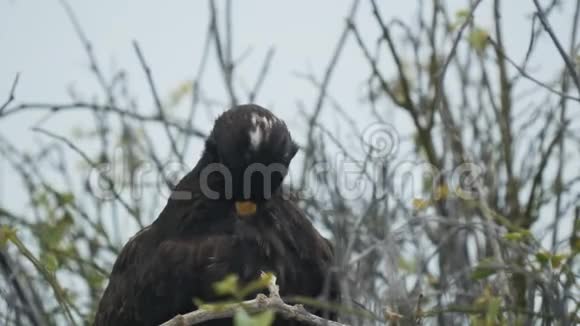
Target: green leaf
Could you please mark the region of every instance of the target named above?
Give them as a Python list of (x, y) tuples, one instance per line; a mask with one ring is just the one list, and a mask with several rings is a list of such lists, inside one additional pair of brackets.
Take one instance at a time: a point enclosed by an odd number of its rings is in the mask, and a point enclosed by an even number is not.
[(71, 230), (74, 223), (73, 219), (69, 211), (65, 210), (61, 217), (57, 219), (52, 222), (40, 222), (35, 225), (37, 234), (41, 240), (43, 245), (49, 249), (56, 249), (60, 248), (63, 241), (67, 235)]
[(73, 194), (69, 192), (64, 192), (66, 193), (60, 193), (57, 198), (60, 207), (61, 206), (65, 206), (70, 204), (74, 202), (74, 196)]
[(236, 295), (239, 291), (239, 280), (238, 276), (234, 274), (230, 274), (220, 281), (213, 284), (214, 289), (217, 295)]
[(548, 264), (550, 261), (552, 255), (548, 252), (542, 251), (536, 253), (536, 258), (539, 263), (544, 266)]
[(448, 25), (447, 27), (450, 32), (457, 30), (466, 20), (469, 16), (471, 12), (467, 9), (461, 9), (456, 12), (455, 15), (456, 20)]
[(0, 227), (0, 248), (4, 248), (10, 240), (16, 237), (16, 231), (12, 227), (5, 225), (1, 226)]
[(47, 192), (43, 191), (44, 192), (37, 192), (34, 197), (32, 201), (33, 206), (38, 207), (47, 208), (49, 207), (49, 203), (48, 199)]
[(252, 326), (252, 322), (250, 317), (245, 310), (241, 309), (237, 310), (234, 316), (234, 325), (237, 326)]
[(58, 259), (54, 254), (50, 253), (42, 253), (40, 257), (40, 261), (41, 263), (48, 271), (52, 273), (56, 271), (58, 269), (59, 263)]
[(444, 200), (448, 198), (449, 194), (449, 189), (446, 183), (441, 185), (438, 185), (434, 191), (433, 198), (436, 200)]
[(416, 263), (413, 261), (407, 260), (402, 257), (399, 257), (398, 261), (399, 265), (400, 268), (408, 272), (414, 273), (416, 270)]
[(569, 255), (561, 254), (556, 254), (551, 257), (550, 261), (553, 268), (559, 268), (561, 265), (562, 261), (566, 259), (568, 256)]
[(172, 108), (176, 106), (181, 102), (184, 97), (192, 93), (193, 89), (192, 84), (194, 83), (190, 80), (184, 80), (179, 83), (171, 92), (166, 107)]
[(234, 326), (268, 326), (272, 325), (274, 318), (274, 312), (270, 310), (255, 314), (251, 317), (244, 309), (240, 309), (235, 312), (234, 318)]
[(494, 297), (489, 300), (488, 304), (488, 308), (486, 314), (486, 325), (488, 325), (492, 326), (497, 324), (496, 322), (498, 314), (499, 314), (500, 310), (501, 303), (501, 299), (496, 297)]
[(573, 252), (575, 253), (580, 252), (580, 238), (575, 238), (577, 239), (571, 239)]
[(89, 269), (87, 273), (87, 280), (88, 282), (90, 287), (94, 289), (100, 289), (103, 284), (106, 279), (107, 278), (98, 271), (93, 269)]
[(424, 199), (418, 198), (414, 198), (412, 201), (412, 206), (418, 211), (426, 209), (432, 203), (429, 201)]
[(469, 11), (468, 9), (461, 9), (456, 12), (455, 15), (458, 20), (464, 20), (468, 17), (470, 12)]
[(477, 53), (482, 54), (485, 49), (488, 43), (488, 41), (489, 35), (487, 31), (481, 28), (477, 27), (473, 29), (473, 31), (469, 34), (468, 39), (468, 41), (472, 48), (474, 48)]
[(496, 273), (497, 269), (496, 268), (492, 266), (492, 262), (487, 260), (482, 260), (475, 268), (472, 272), (471, 275), (472, 279), (477, 280), (483, 279), (488, 277)]
[(461, 22), (454, 22), (447, 25), (447, 30), (448, 32), (452, 32), (456, 30), (461, 26)]
[(273, 323), (275, 316), (274, 312), (270, 310), (268, 310), (261, 313), (257, 314), (253, 316), (254, 324), (254, 325), (259, 326), (269, 326)]
[(275, 276), (271, 273), (262, 273), (260, 277), (256, 280), (253, 281), (249, 283), (237, 292), (238, 295), (240, 299), (242, 299), (248, 295), (253, 293), (254, 292), (264, 289), (266, 289), (272, 280), (272, 278)]
[(200, 309), (211, 311), (212, 311), (213, 306), (212, 305), (207, 303), (201, 299), (196, 297), (192, 299), (194, 304), (195, 305)]
[(531, 236), (531, 233), (528, 231), (523, 231), (519, 232), (511, 232), (504, 235), (504, 239), (511, 241), (520, 242), (525, 240)]
[(488, 277), (496, 273), (496, 270), (492, 268), (488, 267), (483, 267), (479, 266), (474, 269), (474, 270), (471, 275), (472, 279), (477, 280), (483, 279)]

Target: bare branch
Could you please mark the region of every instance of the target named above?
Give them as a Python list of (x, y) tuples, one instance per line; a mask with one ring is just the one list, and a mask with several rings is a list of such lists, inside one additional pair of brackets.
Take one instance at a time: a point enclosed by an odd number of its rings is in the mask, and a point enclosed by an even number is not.
[[(133, 40), (133, 46), (137, 55), (141, 65), (146, 75), (148, 83), (150, 87), (151, 94), (152, 94), (159, 118), (163, 121), (166, 121), (165, 112), (159, 96), (154, 83), (150, 67), (146, 62), (142, 52), (137, 41)], [(183, 159), (177, 147), (176, 141), (169, 128), (167, 124), (164, 123), (163, 125), (166, 135), (169, 140), (172, 151), (175, 157), (183, 161)]]
[[(33, 132), (34, 131), (41, 133), (58, 140), (64, 143), (73, 150), (77, 153), (93, 168), (98, 169), (98, 165), (84, 152), (74, 144), (67, 139), (63, 137), (48, 131), (41, 128), (33, 128)], [(137, 211), (128, 204), (120, 195), (115, 189), (114, 182), (111, 178), (103, 174), (100, 175), (105, 179), (116, 200), (118, 200), (133, 217), (138, 217)]]
[[(307, 167), (310, 163), (309, 159), (313, 150), (314, 140), (314, 128), (321, 113), (326, 95), (327, 89), (336, 66), (346, 43), (348, 35), (350, 32), (350, 21), (354, 20), (360, 1), (361, 0), (354, 0), (351, 5), (345, 28), (344, 28), (327, 67), (324, 74), (314, 108), (314, 111), (308, 121), (307, 142), (305, 149), (305, 154), (306, 158), (303, 163), (303, 171), (307, 171)], [(303, 187), (306, 181), (304, 176), (299, 184)]]
[(205, 132), (191, 127), (185, 126), (171, 120), (166, 117), (161, 117), (158, 115), (145, 115), (119, 108), (115, 106), (95, 104), (87, 102), (72, 102), (70, 103), (25, 103), (12, 107), (4, 112), (0, 117), (5, 117), (14, 114), (20, 113), (29, 110), (45, 110), (54, 113), (64, 111), (83, 110), (97, 110), (117, 114), (122, 117), (126, 117), (143, 122), (153, 122), (169, 126), (186, 135), (204, 138), (207, 136)]
[(284, 302), (280, 296), (275, 276), (269, 284), (269, 296), (259, 293), (255, 299), (232, 304), (220, 305), (219, 309), (201, 308), (195, 311), (182, 315), (178, 315), (160, 326), (185, 326), (194, 325), (211, 320), (233, 317), (239, 309), (243, 309), (250, 313), (256, 313), (270, 310), (276, 312), (285, 318), (294, 320), (316, 326), (345, 326), (347, 325), (325, 319), (310, 313), (301, 305), (289, 305)]
[[(222, 43), (218, 23), (217, 11), (214, 0), (209, 0), (209, 4), (211, 17), (210, 16), (211, 21), (210, 25), (211, 31), (214, 37), (214, 42), (217, 54), (218, 62), (223, 74), (226, 89), (230, 98), (230, 105), (233, 106), (238, 103), (237, 97), (235, 93), (233, 81), (233, 76), (234, 64), (230, 59), (231, 51), (230, 44), (231, 40), (228, 35), (226, 42), (226, 50), (224, 50), (224, 46)], [(231, 21), (226, 21), (227, 29), (231, 31)], [(227, 15), (226, 20), (232, 19)], [(225, 33), (230, 35), (230, 32)]]
[(525, 78), (531, 81), (554, 94), (567, 99), (575, 101), (580, 102), (580, 97), (575, 97), (567, 94), (552, 87), (544, 82), (540, 81), (534, 77), (529, 74), (521, 67), (503, 52), (497, 43), (492, 38), (488, 38), (488, 40), (505, 59)]
[(0, 115), (2, 115), (2, 113), (6, 108), (15, 98), (15, 92), (17, 84), (18, 83), (20, 74), (18, 73), (17, 73), (14, 79), (8, 98), (2, 106), (0, 106)]
[(259, 92), (267, 74), (274, 55), (275, 51), (273, 47), (271, 47), (268, 51), (265, 58), (257, 79), (253, 88), (250, 93), (249, 98), (249, 103), (253, 103)]
[(576, 87), (578, 92), (580, 93), (580, 79), (576, 70), (576, 67), (566, 52), (560, 41), (558, 39), (549, 22), (546, 17), (544, 12), (540, 5), (538, 0), (533, 0), (533, 1), (537, 9), (536, 15), (537, 14), (543, 26), (548, 33), (550, 37), (557, 49), (561, 56), (574, 83)]

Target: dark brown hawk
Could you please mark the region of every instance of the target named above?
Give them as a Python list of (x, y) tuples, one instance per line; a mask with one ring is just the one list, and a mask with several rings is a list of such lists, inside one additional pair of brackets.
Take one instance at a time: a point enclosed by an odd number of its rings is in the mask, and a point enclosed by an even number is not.
[[(176, 316), (196, 309), (192, 299), (199, 298), (206, 302), (224, 299), (216, 294), (212, 285), (230, 274), (237, 274), (241, 282), (249, 282), (258, 278), (262, 271), (275, 273), (282, 297), (295, 296), (319, 297), (324, 293), (329, 301), (337, 301), (339, 293), (334, 278), (329, 278), (333, 257), (332, 246), (316, 230), (296, 203), (283, 193), (282, 182), (297, 148), (284, 122), (265, 109), (256, 105), (241, 105), (227, 111), (217, 119), (198, 164), (177, 185), (161, 214), (151, 225), (138, 232), (123, 248), (113, 267), (109, 282), (99, 305), (95, 320), (96, 326), (135, 325), (158, 325)], [(207, 321), (204, 325), (232, 325), (231, 319)], [(275, 325), (302, 325), (294, 321), (276, 317)], [(321, 316), (321, 311), (312, 310)]]

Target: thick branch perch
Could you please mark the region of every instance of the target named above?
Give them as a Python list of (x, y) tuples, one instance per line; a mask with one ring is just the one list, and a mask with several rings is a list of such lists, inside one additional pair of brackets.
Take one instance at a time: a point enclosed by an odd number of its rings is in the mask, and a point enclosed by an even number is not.
[(184, 326), (195, 325), (205, 321), (233, 317), (237, 310), (241, 308), (245, 309), (249, 313), (255, 313), (270, 310), (275, 311), (278, 315), (316, 326), (347, 326), (344, 324), (325, 319), (310, 313), (301, 305), (289, 305), (284, 302), (279, 295), (279, 290), (276, 284), (276, 279), (274, 276), (269, 286), (269, 296), (262, 294), (258, 294), (256, 298), (251, 300), (225, 305), (215, 309), (206, 309), (202, 308), (183, 315), (178, 315), (160, 326)]

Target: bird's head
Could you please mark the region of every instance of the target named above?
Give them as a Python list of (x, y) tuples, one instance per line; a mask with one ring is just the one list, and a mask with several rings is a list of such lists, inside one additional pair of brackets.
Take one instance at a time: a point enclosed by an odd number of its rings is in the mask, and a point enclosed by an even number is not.
[(249, 104), (237, 106), (225, 112), (217, 118), (212, 131), (206, 142), (206, 153), (212, 157), (212, 164), (208, 165), (209, 170), (205, 173), (218, 173), (224, 176), (223, 189), (220, 189), (220, 197), (234, 201), (239, 213), (255, 211), (255, 204), (268, 200), (278, 189), (287, 173), (288, 167), (298, 148), (292, 139), (286, 124), (268, 110), (257, 105)]

